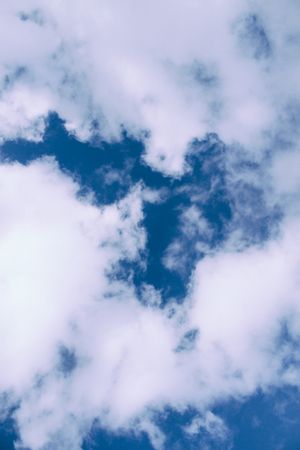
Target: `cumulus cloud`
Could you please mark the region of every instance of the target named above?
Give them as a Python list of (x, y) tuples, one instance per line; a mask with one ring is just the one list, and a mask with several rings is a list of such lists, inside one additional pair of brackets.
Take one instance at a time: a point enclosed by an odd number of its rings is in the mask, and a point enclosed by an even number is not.
[(39, 386), (45, 374), (54, 369), (59, 372), (59, 351), (64, 345), (67, 349), (72, 332), (76, 335), (78, 315), (84, 315), (93, 304), (112, 296), (117, 298), (126, 296), (122, 285), (109, 282), (120, 259), (137, 258), (139, 249), (144, 246), (144, 233), (138, 226), (141, 216), (141, 199), (138, 191), (134, 191), (120, 203), (102, 209), (94, 206), (92, 197), (78, 197), (79, 186), (69, 178), (60, 172), (53, 161), (45, 159), (34, 163), (29, 166), (2, 164), (0, 168), (1, 173), (0, 206), (3, 216), (1, 223), (1, 332), (1, 366), (6, 368), (0, 375), (0, 391), (11, 393), (13, 400), (20, 398), (34, 386)]
[[(13, 405), (20, 436), (19, 445), (34, 450), (50, 448), (78, 449), (93, 423), (116, 432), (147, 432), (155, 448), (164, 448), (164, 436), (155, 417), (168, 406), (182, 412), (191, 406), (199, 412), (185, 432), (196, 436), (204, 430), (220, 439), (227, 435), (226, 425), (212, 412), (215, 402), (233, 397), (242, 399), (258, 390), (288, 384), (299, 387), (299, 269), (299, 170), (299, 37), (298, 26), (299, 6), (295, 0), (271, 2), (213, 0), (209, 6), (192, 0), (140, 3), (128, 0), (74, 2), (71, 9), (65, 2), (14, 1), (0, 5), (0, 31), (2, 46), (0, 54), (0, 136), (2, 141), (20, 138), (36, 141), (43, 139), (46, 117), (54, 110), (64, 119), (67, 130), (81, 140), (121, 140), (123, 131), (145, 143), (145, 162), (164, 172), (178, 175), (185, 167), (184, 157), (192, 141), (216, 132), (227, 145), (224, 167), (235, 210), (228, 240), (211, 249), (212, 226), (203, 215), (197, 189), (188, 206), (180, 212), (179, 227), (182, 239), (175, 239), (166, 251), (164, 262), (171, 269), (183, 270), (186, 245), (192, 237), (197, 255), (207, 255), (196, 264), (184, 303), (162, 305), (160, 293), (147, 283), (138, 290), (130, 278), (118, 275), (123, 261), (139, 261), (148, 239), (142, 225), (144, 202), (160, 202), (160, 193), (136, 185), (122, 201), (103, 207), (95, 202), (92, 192), (84, 195), (78, 183), (60, 170), (53, 159), (40, 159), (28, 165), (1, 163), (0, 168), (0, 367), (1, 418)], [(253, 239), (253, 230), (261, 216), (276, 206), (281, 210), (283, 222), (263, 239)], [(241, 159), (259, 162), (257, 170), (241, 170)], [(104, 178), (107, 186), (119, 179), (120, 173), (107, 171)], [(242, 178), (243, 189), (237, 189)]]
[(227, 143), (242, 146), (257, 157), (280, 135), (292, 140), (283, 130), (282, 123), (289, 127), (292, 120), (290, 111), (298, 105), (299, 44), (298, 27), (299, 5), (294, 1), (264, 2), (231, 0), (226, 3), (214, 0), (209, 5), (194, 1), (141, 2), (129, 1), (97, 2), (93, 0), (73, 2), (71, 9), (67, 3), (30, 0), (22, 1), (14, 0), (1, 5), (1, 33), (3, 45), (0, 58), (1, 91), (0, 110), (0, 134), (2, 139), (12, 139), (16, 137), (37, 140), (42, 138), (45, 118), (50, 111), (56, 111), (66, 122), (67, 129), (83, 140), (93, 139), (98, 134), (105, 140), (120, 140), (123, 130), (146, 144), (146, 162), (168, 173), (178, 173), (183, 170), (185, 153), (194, 138), (203, 139), (209, 133), (215, 132)]
[(60, 171), (52, 159), (42, 159), (27, 165), (2, 163), (0, 167), (1, 256), (0, 351), (1, 368), (0, 388), (7, 401), (1, 403), (3, 415), (10, 404), (17, 406), (14, 414), (20, 433), (20, 445), (35, 450), (49, 447), (79, 449), (93, 422), (115, 432), (131, 431), (148, 433), (154, 448), (164, 448), (164, 436), (154, 416), (168, 406), (182, 411), (191, 406), (200, 411), (186, 432), (196, 434), (202, 429), (220, 439), (227, 435), (225, 424), (210, 411), (215, 402), (233, 397), (244, 398), (257, 390), (287, 384), (299, 386), (297, 342), (300, 334), (299, 309), (299, 256), (297, 251), (299, 219), (286, 219), (280, 236), (266, 244), (241, 251), (220, 251), (201, 260), (197, 265), (186, 301), (181, 306), (170, 303), (162, 308), (159, 295), (150, 285), (145, 285), (139, 299), (130, 280), (119, 280), (116, 267), (124, 259), (138, 259), (145, 242), (145, 234), (141, 226), (143, 195), (141, 188), (136, 187), (121, 202), (101, 208), (94, 203), (92, 194), (82, 196), (80, 188), (71, 178)]

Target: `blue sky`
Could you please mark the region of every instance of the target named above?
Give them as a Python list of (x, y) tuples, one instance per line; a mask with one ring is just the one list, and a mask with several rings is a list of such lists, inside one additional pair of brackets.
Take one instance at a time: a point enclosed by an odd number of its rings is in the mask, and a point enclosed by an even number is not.
[(194, 1), (137, 2), (129, 0), (75, 2), (71, 10), (65, 4), (14, 0), (1, 7), (0, 81), (0, 448), (4, 450), (132, 450), (299, 449), (300, 285), (299, 224), (300, 167), (299, 140), (300, 109), (299, 72), (299, 7), (294, 0), (271, 2), (231, 0), (225, 4), (215, 0), (206, 6)]

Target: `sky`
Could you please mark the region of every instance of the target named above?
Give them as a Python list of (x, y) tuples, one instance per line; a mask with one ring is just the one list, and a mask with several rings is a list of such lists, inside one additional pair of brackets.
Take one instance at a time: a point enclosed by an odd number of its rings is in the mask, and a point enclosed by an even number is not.
[(100, 0), (76, 0), (71, 4), (59, 0), (4, 0), (0, 6), (0, 450), (298, 450), (300, 446), (300, 250), (300, 149), (299, 145), (300, 105), (300, 3), (296, 0), (235, 0), (202, 2), (198, 0)]

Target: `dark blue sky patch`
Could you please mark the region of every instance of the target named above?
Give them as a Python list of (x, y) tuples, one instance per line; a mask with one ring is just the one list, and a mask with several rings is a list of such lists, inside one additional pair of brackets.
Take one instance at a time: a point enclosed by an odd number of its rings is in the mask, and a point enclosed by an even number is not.
[(203, 427), (200, 428), (199, 433), (194, 434), (189, 434), (187, 431), (187, 426), (190, 425), (195, 418), (201, 417), (201, 414), (194, 407), (186, 407), (183, 411), (177, 411), (172, 408), (165, 408), (164, 412), (156, 415), (155, 419), (156, 423), (165, 434), (166, 439), (165, 446), (166, 449), (183, 450), (183, 449), (192, 450), (207, 449), (212, 450), (216, 450), (221, 448), (225, 450), (230, 450), (230, 435), (226, 436), (222, 439)]
[[(155, 419), (156, 423), (166, 434), (166, 448), (174, 450), (195, 450), (201, 448), (207, 448), (211, 450), (228, 449), (239, 450), (272, 450), (276, 449), (291, 450), (298, 450), (300, 446), (299, 416), (300, 410), (299, 390), (291, 388), (284, 388), (280, 389), (273, 389), (265, 393), (259, 392), (248, 399), (241, 402), (233, 400), (229, 401), (218, 407), (214, 408), (213, 412), (223, 419), (225, 424), (230, 429), (230, 434), (222, 441), (202, 428), (196, 436), (187, 435), (185, 428), (195, 417), (199, 416), (199, 412), (193, 408), (187, 408), (184, 412), (179, 412), (167, 407), (162, 414), (157, 414)], [(112, 448), (144, 450), (152, 448), (146, 437), (139, 440), (131, 436), (115, 437), (108, 433), (101, 431), (96, 427), (83, 450), (114, 449)], [(94, 440), (94, 447), (86, 446)]]
[[(49, 117), (44, 140), (40, 144), (20, 140), (5, 143), (1, 149), (2, 158), (23, 163), (27, 163), (35, 159), (46, 155), (55, 157), (63, 171), (69, 173), (80, 183), (83, 193), (90, 189), (95, 193), (96, 201), (100, 204), (109, 204), (123, 198), (136, 183), (142, 183), (145, 187), (156, 190), (165, 190), (165, 199), (160, 203), (145, 203), (143, 224), (146, 229), (148, 238), (146, 254), (147, 265), (144, 271), (135, 264), (123, 263), (120, 272), (125, 279), (130, 274), (125, 271), (129, 268), (136, 284), (145, 283), (152, 284), (156, 289), (161, 290), (164, 300), (173, 297), (180, 299), (185, 296), (187, 283), (196, 261), (201, 255), (195, 249), (194, 243), (200, 236), (180, 235), (180, 215), (183, 210), (193, 204), (200, 208), (204, 216), (212, 226), (213, 233), (209, 244), (213, 246), (224, 239), (225, 224), (232, 218), (225, 185), (223, 167), (223, 146), (212, 137), (204, 144), (196, 141), (187, 159), (188, 171), (180, 178), (168, 177), (150, 168), (143, 161), (143, 144), (130, 139), (124, 134), (122, 142), (113, 144), (99, 143), (89, 144), (80, 142), (66, 132), (62, 122), (55, 113)], [(180, 274), (168, 270), (163, 263), (163, 257), (168, 247), (177, 236), (181, 239), (185, 271)]]
[[(147, 245), (143, 256), (146, 266), (142, 268), (138, 263), (121, 262), (118, 272), (120, 277), (124, 279), (133, 278), (137, 287), (144, 283), (151, 284), (161, 292), (164, 304), (169, 298), (175, 298), (179, 301), (185, 298), (189, 279), (196, 263), (204, 254), (198, 244), (202, 243), (211, 250), (221, 245), (233, 229), (239, 229), (246, 235), (251, 237), (251, 242), (263, 240), (267, 238), (274, 223), (276, 214), (266, 208), (263, 198), (263, 192), (244, 182), (228, 183), (226, 175), (225, 147), (215, 135), (209, 135), (205, 141), (195, 141), (186, 159), (186, 172), (180, 177), (174, 178), (163, 175), (145, 164), (143, 158), (144, 148), (142, 144), (127, 137), (125, 133), (121, 142), (109, 144), (97, 141), (92, 144), (79, 142), (65, 130), (63, 122), (53, 113), (49, 118), (44, 140), (40, 143), (21, 141), (6, 142), (1, 148), (2, 158), (12, 161), (16, 160), (25, 163), (46, 155), (54, 156), (63, 170), (80, 182), (82, 193), (92, 189), (99, 204), (110, 204), (124, 197), (137, 182), (147, 188), (164, 192), (162, 200), (157, 203), (145, 203), (143, 224), (147, 233)], [(194, 228), (191, 233), (182, 229), (181, 217), (191, 206), (199, 211), (208, 224), (210, 232), (203, 235)], [(177, 261), (177, 271), (167, 268), (164, 261), (169, 248), (176, 240), (180, 244), (173, 256)]]
[(96, 421), (95, 423), (85, 440), (82, 447), (83, 450), (149, 450), (153, 450), (153, 447), (150, 442), (148, 436), (144, 433), (137, 435), (132, 434), (134, 433), (112, 433), (104, 430), (100, 428)]
[(16, 430), (16, 426), (12, 418), (9, 418), (3, 422), (0, 422), (0, 446), (1, 450), (15, 450), (15, 448), (14, 443), (17, 441), (18, 437)]
[[(231, 207), (227, 190), (224, 169), (224, 146), (212, 137), (205, 143), (195, 143), (192, 151), (187, 158), (188, 171), (181, 177), (176, 179), (162, 176), (141, 164), (139, 170), (136, 164), (131, 178), (132, 182), (142, 181), (145, 186), (157, 190), (164, 190), (164, 200), (158, 203), (146, 203), (144, 209), (144, 219), (143, 224), (147, 232), (146, 269), (140, 270), (134, 265), (132, 272), (136, 284), (145, 283), (151, 284), (157, 289), (161, 291), (164, 302), (171, 298), (176, 298), (179, 302), (184, 298), (187, 292), (188, 281), (196, 263), (204, 254), (196, 246), (200, 239), (205, 239), (205, 244), (212, 248), (220, 244), (227, 236), (228, 225), (232, 216)], [(199, 209), (204, 218), (210, 226), (212, 231), (208, 240), (208, 235), (202, 236), (198, 232), (187, 233), (182, 230), (180, 219), (183, 212), (192, 206)], [(183, 270), (176, 271), (170, 270), (164, 265), (164, 258), (169, 247), (175, 240), (180, 240), (180, 249), (175, 257), (183, 262), (182, 266)]]
[(83, 189), (91, 189), (94, 191), (97, 201), (102, 204), (112, 203), (126, 195), (130, 187), (127, 180), (119, 179), (118, 183), (109, 185), (105, 180), (105, 171), (102, 169), (122, 171), (132, 157), (136, 160), (142, 149), (140, 144), (131, 141), (125, 137), (122, 145), (118, 144), (109, 145), (105, 144), (100, 148), (87, 143), (82, 143), (66, 132), (62, 122), (56, 114), (51, 114), (48, 119), (48, 123), (43, 141), (39, 143), (30, 142), (22, 140), (6, 142), (1, 148), (1, 156), (11, 161), (15, 160), (25, 164), (37, 158), (45, 156), (53, 156), (58, 162), (61, 169), (70, 174), (82, 185)]
[(298, 389), (286, 386), (279, 389), (274, 388), (264, 393), (260, 391), (248, 399), (241, 402), (233, 400), (215, 409), (215, 412), (225, 418), (226, 423), (232, 432), (233, 445), (233, 449), (240, 450), (272, 450), (276, 449), (289, 450), (298, 450), (300, 446), (299, 416), (300, 412), (300, 398)]
[(0, 398), (1, 408), (4, 408), (4, 405), (7, 405), (6, 412), (1, 416), (0, 414), (0, 449), (7, 450), (15, 450), (15, 446), (14, 444), (18, 441), (19, 437), (17, 426), (13, 418), (14, 411), (17, 409), (18, 405), (12, 405), (10, 400), (8, 394), (1, 394)]

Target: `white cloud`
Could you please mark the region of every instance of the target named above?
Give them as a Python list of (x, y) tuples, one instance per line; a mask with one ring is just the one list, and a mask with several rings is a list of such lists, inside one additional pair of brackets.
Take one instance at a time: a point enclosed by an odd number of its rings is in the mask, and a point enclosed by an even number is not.
[[(1, 94), (0, 103), (0, 135), (4, 140), (22, 136), (28, 139), (42, 138), (43, 121), (49, 111), (57, 111), (66, 122), (66, 127), (81, 139), (89, 139), (97, 130), (91, 125), (96, 121), (102, 137), (108, 140), (120, 139), (123, 127), (132, 135), (145, 141), (147, 162), (168, 173), (179, 173), (184, 167), (184, 156), (190, 141), (196, 137), (204, 138), (207, 132), (216, 132), (227, 144), (238, 143), (260, 158), (258, 151), (268, 147), (281, 128), (286, 109), (299, 98), (298, 78), (300, 67), (298, 62), (299, 44), (297, 24), (298, 10), (297, 2), (266, 2), (262, 5), (254, 1), (232, 0), (225, 3), (215, 0), (207, 5), (193, 0), (139, 3), (133, 1), (73, 2), (71, 9), (67, 3), (30, 0), (22, 1), (15, 0), (1, 4), (1, 39), (2, 45), (0, 57)], [(261, 45), (259, 31), (249, 28), (249, 14), (257, 18), (271, 49), (267, 56), (259, 58), (247, 48)], [(285, 20), (280, 19), (283, 13)]]
[[(1, 362), (0, 390), (9, 394), (12, 401), (20, 402), (15, 414), (23, 445), (33, 450), (42, 449), (48, 442), (59, 448), (79, 448), (94, 419), (103, 427), (115, 432), (147, 432), (156, 448), (164, 448), (164, 437), (155, 421), (155, 412), (163, 412), (167, 405), (183, 412), (189, 405), (199, 409), (198, 427), (218, 435), (218, 424), (208, 413), (214, 402), (234, 397), (243, 398), (257, 390), (285, 384), (299, 385), (297, 349), (294, 344), (300, 333), (299, 308), (299, 290), (298, 219), (288, 219), (283, 223), (282, 234), (263, 246), (242, 251), (219, 251), (199, 262), (194, 274), (188, 297), (183, 305), (159, 307), (159, 293), (149, 286), (145, 286), (139, 303), (130, 281), (118, 281), (113, 273), (118, 261), (124, 257), (137, 258), (145, 242), (144, 230), (140, 227), (143, 192), (137, 187), (121, 203), (101, 208), (94, 205), (92, 195), (83, 198), (78, 196), (79, 186), (57, 168), (53, 160), (44, 158), (25, 166), (18, 164), (1, 164), (0, 169), (0, 214), (2, 218), (0, 232), (1, 301), (0, 306)], [(73, 366), (64, 369), (61, 348), (68, 349), (74, 360)], [(282, 339), (282, 324), (289, 338)], [(191, 345), (179, 345), (190, 339)]]
[[(138, 225), (141, 218), (141, 197), (138, 189), (118, 204), (100, 209), (91, 203), (92, 198), (77, 198), (78, 185), (60, 172), (53, 161), (45, 159), (26, 166), (18, 164), (1, 164), (0, 205), (2, 218), (0, 230), (1, 303), (0, 326), (1, 341), (0, 362), (5, 369), (0, 372), (0, 392), (11, 392), (16, 396), (23, 396), (43, 376), (58, 365), (58, 350), (61, 345), (68, 343), (77, 322), (77, 316), (85, 315), (84, 311), (98, 302), (104, 301), (105, 296), (113, 295), (109, 275), (121, 258), (137, 258), (139, 249), (144, 246), (144, 232)], [(114, 282), (115, 297), (125, 297), (124, 288)]]
[(227, 439), (229, 435), (229, 431), (224, 422), (221, 418), (217, 416), (210, 411), (209, 411), (203, 416), (197, 416), (193, 419), (191, 423), (184, 428), (185, 431), (188, 435), (193, 436), (200, 434), (205, 431), (209, 434), (214, 438), (218, 440), (223, 441)]
[[(49, 442), (61, 448), (79, 448), (83, 436), (95, 418), (99, 418), (101, 424), (115, 430), (130, 429), (138, 419), (138, 430), (146, 430), (155, 442), (161, 441), (159, 432), (146, 415), (147, 407), (159, 406), (174, 392), (180, 374), (176, 375), (177, 354), (173, 350), (177, 344), (177, 327), (168, 317), (168, 312), (154, 308), (152, 299), (158, 295), (150, 286), (144, 288), (145, 304), (137, 302), (131, 282), (118, 282), (113, 272), (121, 258), (137, 258), (145, 240), (144, 232), (139, 223), (142, 217), (142, 192), (138, 187), (118, 204), (101, 208), (94, 205), (92, 195), (83, 198), (78, 196), (79, 186), (60, 171), (52, 159), (37, 160), (27, 166), (16, 164), (1, 164), (0, 169), (0, 209), (2, 218), (0, 233), (1, 302), (0, 307), (1, 364), (0, 391), (10, 393), (12, 401), (21, 402), (16, 416), (23, 444), (33, 449), (40, 449)], [(77, 365), (66, 373), (61, 367), (61, 346), (73, 353)], [(1, 408), (7, 408), (6, 404), (1, 403)]]
[[(251, 248), (243, 252), (221, 253), (200, 262), (195, 274), (193, 299), (194, 303), (191, 312), (192, 324), (200, 328), (199, 350), (203, 360), (211, 361), (203, 369), (214, 384), (214, 389), (237, 391), (244, 395), (260, 386), (264, 387), (270, 384), (284, 383), (290, 377), (289, 370), (296, 370), (296, 366), (289, 368), (284, 366), (286, 352), (292, 351), (291, 342), (282, 343), (281, 339), (282, 327), (285, 322), (291, 339), (298, 335), (299, 299), (299, 258), (296, 245), (299, 240), (298, 229), (299, 221), (286, 223), (281, 237), (259, 248)], [(293, 381), (298, 384), (300, 379), (296, 376)]]
[[(15, 414), (23, 444), (33, 450), (42, 449), (48, 442), (59, 448), (78, 449), (93, 420), (113, 431), (146, 431), (157, 448), (163, 448), (164, 436), (155, 423), (155, 412), (170, 406), (180, 411), (191, 405), (200, 410), (189, 432), (199, 429), (214, 430), (221, 423), (208, 411), (217, 399), (243, 398), (258, 389), (286, 383), (299, 386), (299, 359), (295, 345), (300, 333), (299, 306), (299, 234), (298, 197), (299, 59), (298, 6), (295, 0), (272, 2), (212, 1), (209, 7), (193, 0), (158, 3), (76, 1), (70, 6), (62, 2), (13, 1), (0, 6), (0, 136), (2, 140), (20, 138), (41, 140), (48, 111), (57, 111), (66, 122), (67, 129), (83, 140), (90, 139), (97, 130), (91, 126), (96, 120), (102, 137), (107, 140), (120, 139), (123, 127), (132, 135), (146, 142), (146, 162), (166, 172), (176, 174), (183, 170), (186, 148), (192, 139), (213, 131), (239, 151), (242, 146), (259, 160), (262, 155), (259, 151), (273, 145), (274, 158), (266, 172), (268, 180), (263, 182), (257, 177), (254, 182), (270, 190), (270, 202), (284, 204), (285, 217), (279, 234), (263, 245), (246, 249), (234, 243), (235, 237), (197, 264), (186, 301), (181, 305), (160, 308), (160, 294), (152, 286), (144, 285), (139, 300), (130, 280), (119, 282), (113, 272), (122, 258), (137, 259), (147, 240), (141, 224), (143, 201), (159, 201), (159, 194), (137, 185), (123, 201), (110, 206), (98, 207), (90, 194), (82, 198), (79, 185), (62, 173), (51, 159), (38, 160), (27, 166), (2, 163), (0, 167), (0, 367), (0, 391), (21, 405)], [(270, 46), (270, 53), (259, 57), (249, 48), (257, 42), (244, 29), (249, 11), (258, 14)], [(198, 209), (192, 206), (181, 215), (182, 234), (210, 236), (211, 230)], [(72, 370), (62, 370), (61, 348), (69, 349), (76, 363)], [(167, 255), (171, 266), (183, 248), (177, 241)], [(191, 345), (179, 346), (188, 341), (191, 330), (198, 330)], [(2, 409), (7, 410), (7, 402), (1, 402)]]

